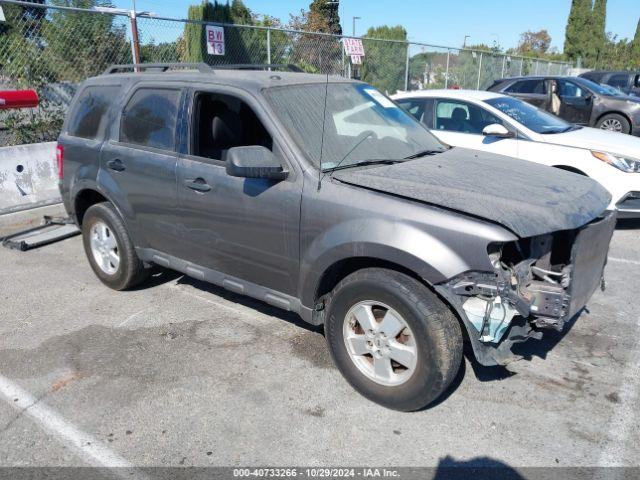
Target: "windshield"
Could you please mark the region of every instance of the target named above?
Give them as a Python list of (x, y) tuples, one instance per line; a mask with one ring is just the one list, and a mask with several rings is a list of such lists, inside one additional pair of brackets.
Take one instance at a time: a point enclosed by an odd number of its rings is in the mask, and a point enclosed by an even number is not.
[(555, 116), (516, 98), (506, 97), (496, 97), (484, 101), (486, 103), (499, 110), (527, 128), (537, 133), (542, 134), (559, 133), (567, 131), (573, 128), (571, 124)]
[(624, 92), (617, 88), (609, 85), (604, 84), (600, 84), (601, 88), (602, 88), (606, 91), (608, 95), (619, 96), (627, 96)]
[[(381, 160), (390, 161), (401, 161), (429, 152), (440, 152), (447, 149), (424, 126), (373, 87), (365, 84), (343, 83), (320, 83), (267, 88), (265, 95), (283, 124), (316, 167), (320, 166), (320, 153), (322, 144), (322, 170)], [(322, 126), (326, 94), (326, 121)]]

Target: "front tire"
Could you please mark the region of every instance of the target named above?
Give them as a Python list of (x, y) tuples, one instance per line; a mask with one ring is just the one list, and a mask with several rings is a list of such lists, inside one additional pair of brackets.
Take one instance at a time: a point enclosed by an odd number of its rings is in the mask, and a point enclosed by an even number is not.
[(612, 131), (620, 133), (629, 134), (631, 131), (631, 126), (628, 120), (624, 116), (617, 114), (607, 114), (600, 118), (597, 123), (595, 127), (605, 130)]
[(124, 290), (132, 287), (144, 281), (148, 275), (148, 271), (137, 255), (133, 244), (126, 230), (124, 223), (111, 203), (103, 202), (91, 206), (84, 215), (82, 225), (83, 243), (86, 255), (95, 274), (104, 284), (115, 290)]
[(338, 368), (349, 383), (366, 398), (391, 409), (403, 411), (418, 410), (432, 403), (449, 387), (460, 367), (462, 358), (462, 334), (459, 322), (443, 302), (430, 290), (413, 278), (395, 271), (377, 268), (359, 270), (348, 276), (337, 285), (328, 297), (325, 333), (331, 355)]

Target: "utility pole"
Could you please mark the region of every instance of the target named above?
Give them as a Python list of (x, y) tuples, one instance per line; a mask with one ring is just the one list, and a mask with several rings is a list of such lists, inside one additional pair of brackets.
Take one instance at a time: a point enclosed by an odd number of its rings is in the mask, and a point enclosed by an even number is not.
[(130, 13), (131, 31), (132, 55), (132, 59), (134, 64), (140, 64), (141, 62), (140, 52), (139, 37), (137, 25), (137, 13), (135, 0), (132, 0), (132, 9)]
[(354, 16), (352, 19), (352, 35), (355, 36), (356, 34), (356, 20), (358, 20), (362, 18), (358, 16)]

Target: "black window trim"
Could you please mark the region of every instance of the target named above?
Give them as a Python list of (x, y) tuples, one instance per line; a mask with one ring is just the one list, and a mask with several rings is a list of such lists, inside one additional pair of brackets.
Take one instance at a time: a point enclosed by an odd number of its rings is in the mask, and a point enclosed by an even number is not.
[[(113, 133), (114, 139), (113, 143), (122, 146), (135, 149), (158, 153), (170, 156), (174, 156), (178, 154), (178, 149), (180, 142), (180, 127), (178, 123), (181, 117), (181, 109), (183, 106), (183, 98), (186, 93), (186, 87), (181, 83), (172, 83), (174, 82), (160, 83), (156, 82), (150, 83), (140, 82), (133, 85), (128, 92), (125, 99), (119, 106), (117, 119), (115, 119), (114, 126), (116, 131)], [(143, 89), (170, 90), (174, 90), (180, 93), (177, 104), (178, 108), (176, 119), (176, 126), (174, 134), (174, 145), (173, 150), (126, 142), (121, 140), (121, 130), (125, 109), (136, 92)]]

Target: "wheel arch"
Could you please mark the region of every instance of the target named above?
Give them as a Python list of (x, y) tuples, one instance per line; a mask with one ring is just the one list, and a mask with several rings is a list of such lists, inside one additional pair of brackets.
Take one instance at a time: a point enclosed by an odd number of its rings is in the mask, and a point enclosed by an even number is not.
[(358, 256), (340, 259), (330, 265), (324, 270), (316, 283), (314, 294), (314, 301), (317, 301), (327, 294), (347, 276), (359, 270), (370, 268), (382, 268), (403, 273), (417, 280), (431, 289), (431, 285), (415, 271), (402, 264), (380, 258), (368, 256)]
[(595, 122), (594, 125), (601, 121), (602, 118), (608, 115), (612, 115), (613, 114), (621, 116), (626, 119), (629, 124), (630, 127), (632, 127), (633, 123), (630, 117), (625, 113), (621, 111), (615, 111), (611, 110), (613, 111), (607, 111), (603, 113), (597, 117)]
[(565, 165), (553, 165), (553, 168), (555, 168), (574, 173), (588, 177), (588, 175), (584, 172), (577, 168), (571, 166)]

